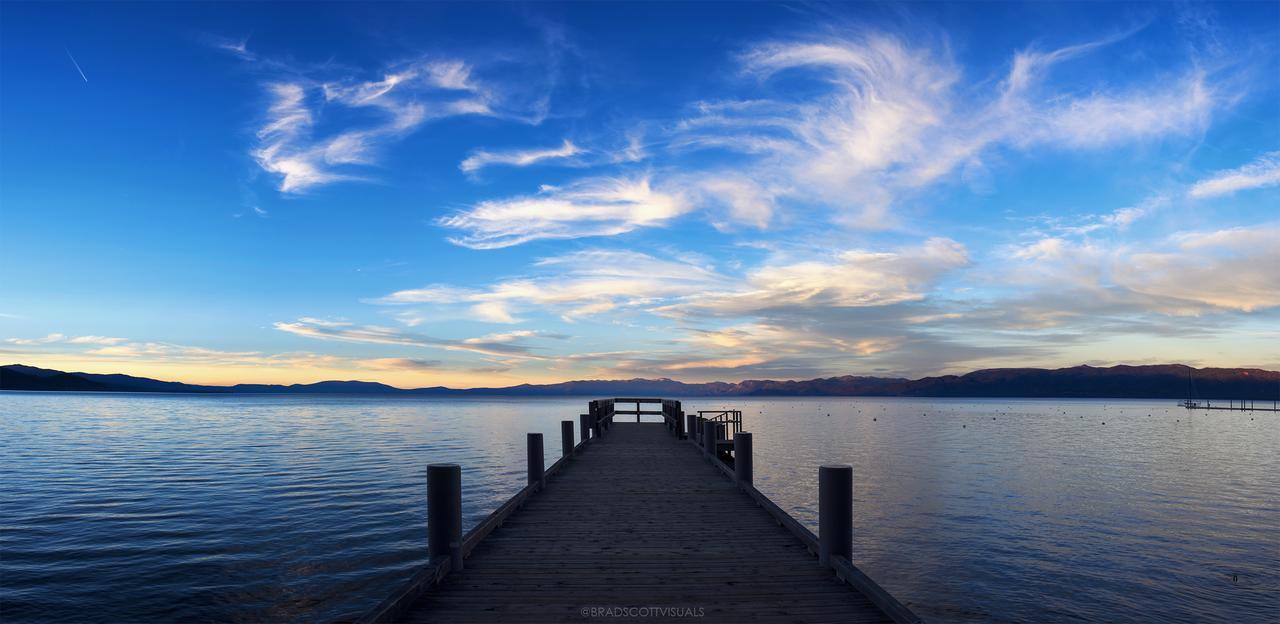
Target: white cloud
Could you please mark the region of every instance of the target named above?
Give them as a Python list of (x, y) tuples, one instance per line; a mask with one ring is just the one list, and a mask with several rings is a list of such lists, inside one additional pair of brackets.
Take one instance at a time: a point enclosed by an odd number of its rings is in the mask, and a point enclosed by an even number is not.
[(557, 310), (565, 321), (572, 321), (612, 311), (642, 308), (657, 300), (694, 294), (715, 287), (724, 278), (695, 259), (678, 258), (662, 259), (638, 252), (599, 249), (587, 250), (540, 260), (536, 268), (548, 274), (501, 281), (481, 289), (466, 289), (437, 285), (395, 292), (370, 302), (387, 305), (465, 305), (469, 317), (492, 322), (507, 323), (516, 322), (519, 311), (534, 309)]
[(930, 238), (921, 245), (889, 251), (847, 250), (829, 258), (779, 264), (766, 264), (751, 271), (743, 280), (662, 308), (664, 312), (681, 315), (708, 314), (723, 316), (738, 316), (762, 313), (774, 309), (821, 308), (825, 309), (890, 305), (924, 299), (935, 280), (948, 271), (966, 266), (969, 261), (966, 249), (958, 242), (944, 238)]
[(86, 336), (79, 336), (70, 338), (65, 341), (69, 344), (111, 345), (122, 343), (128, 340), (124, 338), (90, 335)]
[(438, 360), (427, 360), (411, 358), (371, 358), (373, 359), (356, 360), (356, 364), (362, 367), (382, 371), (437, 371), (445, 367), (445, 363)]
[(662, 225), (688, 211), (690, 204), (680, 193), (653, 189), (649, 177), (615, 178), (585, 179), (567, 187), (545, 187), (536, 195), (481, 202), (469, 209), (439, 220), (440, 225), (464, 231), (464, 235), (449, 238), (452, 243), (476, 249), (502, 248), (540, 239), (556, 239), (616, 235), (640, 228)]
[(1054, 226), (1061, 232), (1074, 235), (1081, 235), (1110, 230), (1119, 231), (1127, 230), (1133, 223), (1149, 217), (1168, 206), (1171, 200), (1165, 195), (1153, 195), (1132, 206), (1127, 206), (1102, 215), (1090, 215), (1082, 219), (1078, 225), (1068, 225)]
[[(921, 351), (940, 342), (903, 331), (900, 321), (907, 316), (921, 318), (932, 309), (921, 307), (944, 275), (969, 264), (967, 249), (950, 239), (936, 238), (888, 250), (850, 250), (800, 259), (776, 258), (738, 277), (718, 272), (699, 257), (662, 259), (632, 251), (591, 250), (540, 260), (536, 267), (547, 274), (507, 280), (483, 288), (463, 289), (438, 285), (396, 292), (373, 302), (392, 306), (466, 306), (468, 318), (476, 318), (475, 306), (492, 306), (512, 318), (529, 310), (557, 313), (567, 322), (595, 316), (616, 322), (630, 315), (649, 315), (655, 322), (676, 324), (654, 350), (560, 359), (569, 362), (596, 362), (610, 366), (593, 373), (661, 374), (677, 372), (682, 375), (815, 374), (849, 362), (851, 358), (879, 358), (889, 361), (900, 351), (922, 359)], [(498, 343), (529, 335), (527, 329), (472, 339)], [(723, 323), (727, 318), (737, 324), (703, 330), (702, 325)], [(934, 363), (948, 361), (951, 356), (938, 353)], [(962, 351), (952, 345), (946, 353)]]
[(264, 170), (281, 176), (280, 191), (293, 192), (350, 177), (330, 171), (325, 159), (326, 146), (311, 145), (308, 139), (308, 132), (313, 123), (313, 116), (306, 103), (306, 90), (302, 84), (292, 83), (277, 83), (266, 86), (272, 98), (263, 126), (257, 133), (260, 143), (253, 153), (254, 158)]
[[(251, 154), (263, 170), (280, 176), (280, 192), (297, 193), (336, 181), (365, 179), (357, 168), (377, 164), (382, 148), (413, 133), (428, 121), (464, 115), (496, 116), (530, 122), (515, 108), (521, 104), (509, 101), (500, 90), (475, 78), (472, 65), (457, 59), (423, 59), (394, 66), (376, 80), (362, 80), (349, 76), (317, 81), (288, 71), (291, 78), (266, 84), (269, 104), (257, 133), (259, 142)], [(323, 113), (327, 127), (338, 128), (328, 134), (317, 134), (319, 118)], [(353, 114), (364, 108), (380, 113), (374, 120)]]
[(701, 193), (701, 199), (707, 203), (724, 205), (727, 210), (727, 224), (744, 223), (760, 229), (766, 229), (772, 219), (779, 192), (745, 176), (729, 174), (709, 174), (693, 182)]
[(231, 40), (225, 39), (215, 42), (215, 46), (223, 50), (231, 53), (245, 60), (255, 60), (257, 56), (247, 49), (248, 38), (239, 40)]
[(225, 361), (256, 362), (261, 361), (261, 354), (253, 351), (234, 352), (157, 342), (132, 342), (125, 344), (100, 347), (86, 352), (91, 355), (125, 358), (147, 358), (173, 360)]
[(11, 344), (26, 345), (34, 345), (56, 343), (65, 340), (66, 336), (59, 333), (52, 333), (40, 338), (9, 338), (4, 341)]
[(1163, 87), (1152, 87), (1118, 95), (1096, 94), (1050, 106), (1038, 116), (1041, 123), (1028, 135), (1038, 140), (1071, 148), (1099, 148), (1129, 142), (1200, 131), (1207, 127), (1210, 113), (1219, 102), (1201, 74), (1193, 74)]
[(395, 345), (430, 348), (500, 357), (540, 360), (545, 358), (531, 352), (530, 348), (522, 339), (538, 335), (536, 331), (525, 334), (511, 333), (504, 335), (459, 340), (439, 338), (392, 328), (370, 325), (358, 325), (350, 322), (303, 317), (293, 322), (275, 322), (275, 329), (297, 335), (316, 339), (368, 344)]
[[(808, 80), (819, 95), (797, 98), (784, 94), (773, 98), (699, 103), (695, 114), (677, 124), (672, 144), (677, 149), (729, 149), (752, 157), (737, 173), (771, 189), (780, 189), (781, 198), (820, 203), (834, 211), (837, 222), (868, 229), (892, 228), (901, 221), (895, 209), (901, 197), (962, 169), (982, 169), (984, 156), (996, 147), (1089, 150), (1202, 132), (1214, 110), (1228, 103), (1204, 73), (1192, 67), (1184, 73), (1108, 91), (1100, 84), (1084, 94), (1055, 88), (1046, 78), (1055, 66), (1083, 56), (1126, 37), (1127, 33), (1101, 40), (1045, 52), (1026, 50), (1014, 54), (1007, 76), (991, 85), (964, 82), (962, 72), (946, 52), (884, 34), (865, 34), (819, 41), (776, 43), (759, 47), (742, 57), (746, 74), (765, 80), (783, 77), (792, 82)], [(761, 203), (736, 215), (746, 222), (760, 224)]]
[(1182, 234), (1173, 239), (1173, 249), (1165, 251), (1134, 252), (1115, 269), (1116, 282), (1136, 292), (1158, 297), (1174, 299), (1216, 308), (1251, 312), (1280, 305), (1280, 247), (1275, 244), (1280, 238), (1280, 225), (1267, 225)]
[(566, 139), (561, 146), (554, 148), (522, 150), (496, 151), (478, 150), (461, 162), (460, 168), (463, 172), (472, 173), (488, 166), (497, 165), (506, 165), (523, 167), (550, 160), (563, 160), (583, 153), (583, 149)]
[(1280, 237), (1280, 225), (1265, 224), (1257, 226), (1185, 233), (1149, 241), (1139, 245), (1048, 237), (1012, 249), (1010, 256), (1026, 264), (1008, 266), (999, 272), (999, 280), (1005, 285), (1018, 287), (1020, 299), (1050, 326), (1073, 320), (1103, 321), (1104, 315), (1134, 315), (1153, 314), (1171, 316), (1201, 315), (1216, 311), (1253, 312), (1280, 305), (1280, 249), (1270, 243)]
[(1273, 186), (1280, 184), (1280, 150), (1265, 154), (1253, 162), (1236, 169), (1220, 172), (1208, 178), (1195, 183), (1188, 192), (1189, 197), (1201, 199), (1230, 194), (1243, 190)]
[(26, 339), (20, 338), (9, 338), (4, 341), (10, 344), (27, 345), (65, 344), (82, 345), (115, 345), (128, 341), (124, 338), (91, 335), (79, 336), (69, 336), (59, 333), (51, 333), (43, 337)]

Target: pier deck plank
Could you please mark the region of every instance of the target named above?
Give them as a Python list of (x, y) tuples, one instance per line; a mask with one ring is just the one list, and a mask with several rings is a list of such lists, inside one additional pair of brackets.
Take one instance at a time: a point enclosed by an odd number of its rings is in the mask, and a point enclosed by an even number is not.
[[(428, 623), (636, 621), (655, 622), (888, 622), (892, 621), (863, 595), (837, 579), (830, 569), (821, 568), (802, 542), (775, 521), (688, 444), (676, 442), (662, 423), (615, 423), (606, 437), (587, 445), (546, 487), (475, 548), (462, 571), (451, 574), (412, 604), (403, 622)], [(594, 607), (650, 608), (649, 617), (590, 616), (582, 611)], [(654, 608), (677, 609), (667, 618)], [(700, 618), (681, 610), (701, 610)]]

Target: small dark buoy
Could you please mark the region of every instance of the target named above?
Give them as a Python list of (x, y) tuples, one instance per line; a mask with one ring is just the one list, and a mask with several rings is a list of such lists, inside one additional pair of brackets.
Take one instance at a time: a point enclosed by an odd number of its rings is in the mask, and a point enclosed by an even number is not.
[(992, 419), (993, 421), (996, 420), (996, 417), (993, 417)]
[(1237, 574), (1232, 574), (1232, 579), (1233, 583), (1236, 583), (1238, 581), (1238, 577)]
[(873, 422), (877, 421), (878, 419), (873, 417)]
[(966, 425), (962, 425), (962, 428), (966, 428), (967, 427)]

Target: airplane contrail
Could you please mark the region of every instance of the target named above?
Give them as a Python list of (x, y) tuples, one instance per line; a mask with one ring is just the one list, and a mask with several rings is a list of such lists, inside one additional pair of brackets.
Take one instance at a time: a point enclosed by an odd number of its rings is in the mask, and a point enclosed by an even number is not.
[(88, 80), (83, 71), (74, 57), (69, 50), (69, 48), (64, 48), (73, 64), (77, 70), (80, 74), (83, 79), (87, 84)]

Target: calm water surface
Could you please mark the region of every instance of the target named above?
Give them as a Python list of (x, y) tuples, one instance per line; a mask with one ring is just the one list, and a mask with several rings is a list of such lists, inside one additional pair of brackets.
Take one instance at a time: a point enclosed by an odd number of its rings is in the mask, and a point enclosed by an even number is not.
[[(375, 397), (0, 394), (0, 619), (6, 622), (330, 621), (354, 616), (376, 603), (425, 560), (425, 464), (445, 460), (464, 466), (464, 523), (472, 526), (522, 486), (525, 432), (544, 432), (549, 463), (558, 458), (560, 420), (577, 417), (587, 399), (403, 399)], [(825, 399), (685, 400), (685, 410), (736, 407), (755, 435), (757, 487), (816, 530), (816, 472), (821, 463), (851, 463), (855, 472), (855, 562), (930, 622), (1276, 622), (1280, 614), (1280, 418), (1271, 413), (1188, 413), (1164, 401)]]

